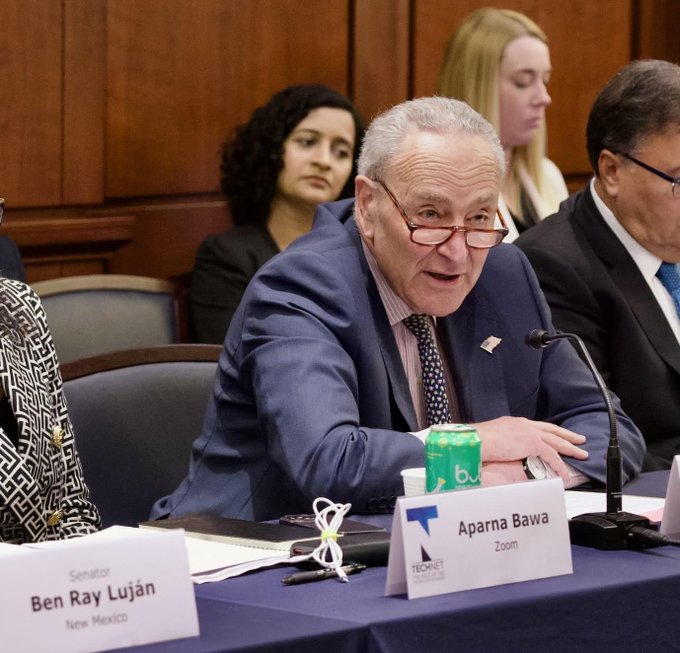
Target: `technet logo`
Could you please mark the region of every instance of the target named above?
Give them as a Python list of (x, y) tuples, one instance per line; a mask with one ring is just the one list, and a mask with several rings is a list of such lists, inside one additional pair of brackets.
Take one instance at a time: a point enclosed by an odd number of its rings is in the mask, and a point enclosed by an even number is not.
[[(421, 555), (421, 560), (410, 564), (411, 580), (417, 583), (437, 581), (445, 579), (444, 563), (444, 559), (432, 559), (421, 541), (420, 549)], [(437, 506), (425, 506), (406, 510), (406, 514), (407, 522), (418, 522), (428, 538), (430, 535), (429, 522), (438, 518)]]

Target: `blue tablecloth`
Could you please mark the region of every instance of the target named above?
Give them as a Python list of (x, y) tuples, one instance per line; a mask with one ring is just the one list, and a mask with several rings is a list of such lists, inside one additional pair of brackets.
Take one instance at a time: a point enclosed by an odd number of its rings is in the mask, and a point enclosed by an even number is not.
[[(202, 637), (129, 649), (147, 652), (158, 651), (184, 653), (228, 651), (373, 651), (377, 652), (446, 651), (590, 651), (665, 651), (680, 647), (680, 548), (665, 547), (643, 551), (599, 551), (576, 546), (572, 547), (574, 574), (414, 600), (402, 596), (384, 597), (386, 568), (372, 568), (352, 577), (347, 585), (334, 580), (297, 586), (283, 586), (280, 579), (291, 572), (289, 568), (272, 569), (196, 587)], [(627, 493), (663, 497), (668, 472), (645, 475), (625, 489)]]

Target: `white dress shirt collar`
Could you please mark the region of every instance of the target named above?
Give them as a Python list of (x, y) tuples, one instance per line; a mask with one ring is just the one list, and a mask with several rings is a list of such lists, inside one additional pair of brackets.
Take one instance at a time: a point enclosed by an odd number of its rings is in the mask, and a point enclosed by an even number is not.
[(413, 312), (409, 307), (392, 289), (382, 273), (374, 256), (362, 238), (362, 246), (369, 268), (377, 286), (378, 291), (386, 311), (389, 322), (392, 327), (400, 323)]

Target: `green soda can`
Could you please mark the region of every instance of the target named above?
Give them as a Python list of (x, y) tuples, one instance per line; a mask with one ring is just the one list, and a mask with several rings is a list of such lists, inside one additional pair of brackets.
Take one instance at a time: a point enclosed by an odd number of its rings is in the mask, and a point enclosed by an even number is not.
[(426, 440), (425, 447), (426, 489), (430, 493), (454, 490), (478, 486), (481, 484), (481, 472), (482, 468), (481, 453), (481, 440), (476, 430), (471, 426), (464, 424), (445, 424), (432, 426)]

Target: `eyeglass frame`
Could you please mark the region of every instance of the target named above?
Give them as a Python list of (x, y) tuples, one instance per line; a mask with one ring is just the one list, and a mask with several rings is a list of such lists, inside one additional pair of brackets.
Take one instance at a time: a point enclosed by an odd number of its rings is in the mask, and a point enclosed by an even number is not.
[(0, 198), (0, 224), (1, 226), (4, 214), (4, 212), (5, 200), (2, 198)]
[(680, 184), (680, 177), (673, 177), (634, 157), (622, 151), (620, 155), (661, 178), (662, 179), (671, 183), (672, 185), (672, 193), (674, 196), (674, 192), (676, 185)]
[[(413, 224), (407, 213), (383, 180), (376, 178), (371, 179), (381, 186), (397, 209), (409, 230), (411, 242), (422, 246), (437, 247), (449, 241), (455, 233), (463, 233), (466, 246), (476, 249), (491, 249), (499, 245), (508, 234), (509, 230), (501, 211), (497, 207), (496, 212), (500, 220), (502, 227), (499, 229), (483, 229), (471, 227), (459, 226), (445, 226), (437, 227)], [(414, 232), (419, 229), (430, 230), (445, 230), (450, 232), (448, 236), (440, 242), (431, 244), (429, 243), (419, 243), (413, 239)], [(487, 247), (482, 247), (469, 244), (467, 234), (471, 232), (492, 233), (501, 234), (501, 238), (494, 244)]]

